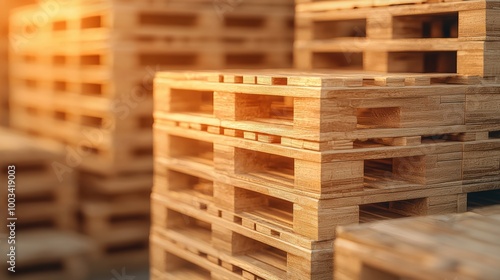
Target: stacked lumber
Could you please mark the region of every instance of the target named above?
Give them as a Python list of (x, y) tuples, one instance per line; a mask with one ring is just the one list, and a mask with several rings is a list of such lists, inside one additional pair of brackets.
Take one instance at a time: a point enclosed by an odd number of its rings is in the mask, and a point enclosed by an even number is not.
[(349, 1), (345, 0), (333, 1), (297, 0), (296, 15), (296, 26), (295, 63), (297, 67), (306, 69), (327, 68), (391, 72), (438, 72), (485, 76), (498, 76), (500, 72), (500, 60), (498, 53), (500, 49), (499, 24), (497, 19), (500, 15), (499, 1), (477, 0), (466, 1), (462, 0), (369, 0)]
[(338, 229), (338, 237), (335, 243), (335, 279), (498, 279), (500, 275), (498, 264), (500, 260), (500, 241), (498, 237), (500, 233), (500, 205), (492, 207), (482, 208), (469, 213), (404, 219), (396, 221), (387, 221), (366, 225), (342, 227)]
[[(57, 165), (63, 175), (74, 169), (81, 171), (79, 182), (83, 201), (80, 208), (82, 216), (82, 230), (99, 243), (101, 259), (98, 263), (106, 268), (115, 268), (125, 265), (139, 265), (147, 261), (149, 218), (149, 194), (152, 184), (152, 90), (151, 81), (157, 69), (171, 69), (287, 67), (291, 66), (293, 34), (293, 2), (289, 0), (276, 1), (271, 4), (258, 0), (239, 3), (221, 4), (210, 1), (77, 1), (72, 4), (64, 3), (58, 6), (58, 11), (49, 15), (45, 24), (29, 21), (38, 11), (37, 5), (19, 9), (12, 13), (10, 30), (16, 40), (17, 51), (10, 56), (12, 90), (11, 107), (12, 126), (38, 136), (54, 139), (67, 145), (66, 157)], [(37, 36), (22, 36), (31, 31)]]
[(463, 191), (465, 145), (467, 137), (466, 112), (466, 95), (481, 83), (477, 77), (452, 74), (384, 74), (340, 72), (303, 73), (295, 71), (261, 71), (205, 72), (160, 72), (155, 79), (155, 114), (154, 133), (155, 173), (152, 200), (153, 221), (151, 243), (151, 262), (153, 279), (166, 279), (192, 277), (202, 279), (331, 279), (335, 226), (414, 216), (463, 212), (469, 207), (499, 203), (497, 193), (475, 193), (468, 196)]
[[(3, 173), (0, 177), (6, 184), (0, 192), (1, 200), (7, 202), (1, 204), (6, 208), (1, 211), (0, 217), (8, 226), (3, 226), (0, 233), (1, 237), (2, 262), (1, 279), (85, 279), (88, 266), (88, 261), (93, 249), (93, 243), (85, 238), (76, 234), (76, 185), (72, 177), (67, 177), (62, 180), (57, 176), (52, 164), (64, 157), (63, 147), (52, 142), (36, 140), (6, 129), (0, 129), (0, 164)], [(16, 274), (9, 272), (6, 266), (10, 267), (9, 263), (11, 246), (15, 246), (16, 262)]]

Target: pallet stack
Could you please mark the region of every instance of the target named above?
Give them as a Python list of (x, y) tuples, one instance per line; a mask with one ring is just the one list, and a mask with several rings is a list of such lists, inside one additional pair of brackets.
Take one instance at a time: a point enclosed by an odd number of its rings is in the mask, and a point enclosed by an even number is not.
[[(350, 69), (370, 71), (427, 73), (434, 72), (453, 73), (478, 76), (479, 82), (472, 82), (465, 95), (465, 114), (464, 123), (467, 129), (458, 138), (463, 142), (463, 164), (462, 169), (463, 193), (470, 196), (469, 201), (492, 195), (500, 188), (500, 121), (499, 117), (500, 99), (500, 39), (498, 31), (500, 27), (500, 2), (484, 0), (382, 0), (332, 1), (296, 0), (296, 19), (295, 66), (302, 69)], [(454, 118), (454, 112), (446, 118)]]
[(464, 145), (460, 140), (467, 136), (466, 113), (466, 94), (478, 84), (478, 78), (454, 74), (385, 74), (324, 72), (315, 74), (276, 70), (251, 72), (164, 72), (157, 75), (155, 82), (155, 179), (153, 192), (152, 263), (154, 279), (173, 279), (196, 275), (201, 279), (312, 279), (332, 279), (333, 245), (336, 226), (412, 216), (462, 212), (487, 200), (483, 195), (471, 195), (469, 202), (462, 188)]
[(14, 8), (22, 5), (31, 4), (35, 2), (35, 0), (15, 0), (17, 1), (0, 0), (0, 8), (1, 6), (0, 15), (0, 62), (2, 62), (0, 65), (0, 126), (8, 126), (8, 110), (9, 106), (8, 97), (8, 62), (7, 64), (8, 56), (8, 52), (10, 43), (8, 35), (8, 27), (9, 11)]
[[(32, 139), (5, 129), (0, 129), (0, 164), (4, 173), (0, 176), (3, 181), (10, 184), (1, 189), (1, 197), (2, 201), (14, 203), (11, 211), (7, 211), (8, 203), (2, 203), (6, 208), (1, 211), (1, 219), (7, 223), (14, 222), (16, 228), (3, 227), (1, 232), (2, 238), (1, 246), (2, 250), (2, 279), (86, 279), (87, 274), (89, 257), (92, 253), (93, 244), (85, 238), (76, 234), (76, 182), (69, 177), (61, 182), (52, 168), (52, 163), (64, 157), (63, 147), (52, 143)], [(8, 264), (5, 258), (11, 245), (16, 246), (16, 275), (6, 270)], [(17, 243), (7, 243), (7, 240), (12, 240), (12, 235)], [(17, 218), (17, 220), (7, 220), (7, 218)]]
[(498, 20), (500, 3), (496, 1), (480, 0), (465, 1), (461, 0), (352, 0), (329, 1), (297, 0), (295, 58), (295, 65), (299, 68), (308, 69), (327, 68), (390, 72), (436, 72), (486, 76), (500, 76), (500, 59), (497, 54), (500, 49), (499, 24)]
[[(333, 247), (336, 226), (423, 215), (456, 213), (491, 204), (500, 204), (500, 158), (498, 109), (500, 105), (498, 22), (498, 6), (496, 1), (385, 1), (301, 1), (297, 4), (295, 57), (296, 67), (303, 69), (331, 68), (359, 71), (309, 73), (277, 70), (213, 72), (164, 72), (156, 75), (154, 129), (155, 177), (152, 197), (153, 211), (151, 266), (154, 279), (333, 279)], [(415, 74), (383, 74), (379, 72), (411, 72)]]
[(102, 256), (100, 263), (107, 268), (118, 268), (125, 264), (144, 264), (147, 260), (149, 225), (149, 194), (152, 184), (152, 79), (155, 71), (160, 69), (243, 68), (291, 67), (293, 31), (293, 1), (275, 1), (271, 4), (259, 0), (236, 3), (215, 3), (211, 1), (110, 1), (82, 1), (58, 6), (58, 12), (49, 15), (45, 25), (32, 20), (40, 10), (38, 6), (19, 9), (11, 15), (11, 34), (18, 39), (18, 50), (10, 56), (12, 92), (11, 107), (12, 126), (35, 135), (57, 140), (68, 145), (65, 158), (58, 166), (64, 176), (76, 169), (81, 171), (79, 179), (83, 200), (81, 210), (83, 221), (83, 231), (99, 242)]
[[(8, 76), (7, 69), (8, 43), (8, 36), (7, 38), (8, 30), (8, 20), (0, 20), (0, 61), (4, 62), (0, 67), (0, 125), (3, 126), (7, 125), (8, 121)], [(0, 18), (4, 19), (8, 18), (8, 9), (6, 8), (7, 2), (6, 0), (0, 1), (0, 6), (3, 7), (0, 16)]]
[(473, 211), (466, 214), (415, 218), (393, 221), (381, 222), (363, 226), (351, 226), (338, 229), (339, 235), (335, 245), (337, 259), (335, 275), (335, 279), (484, 279), (498, 279), (500, 275), (498, 264), (500, 260), (500, 241), (498, 237), (500, 233), (500, 206), (495, 206)]

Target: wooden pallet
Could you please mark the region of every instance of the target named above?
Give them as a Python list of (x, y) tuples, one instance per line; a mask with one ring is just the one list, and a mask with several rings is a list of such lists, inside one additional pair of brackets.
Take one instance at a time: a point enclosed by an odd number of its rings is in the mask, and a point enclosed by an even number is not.
[(393, 279), (400, 278), (423, 279), (448, 279), (452, 278), (469, 279), (497, 279), (500, 275), (497, 265), (500, 261), (500, 253), (496, 248), (500, 246), (498, 237), (500, 233), (499, 229), (500, 205), (495, 207), (480, 209), (474, 212), (458, 215), (438, 216), (383, 222), (365, 226), (346, 227), (339, 229), (339, 237), (335, 243), (335, 279)]
[(151, 240), (151, 259), (152, 269), (156, 270), (169, 279), (180, 279), (167, 277), (181, 277), (182, 270), (187, 271), (184, 259), (209, 271), (213, 271), (216, 275), (226, 277), (225, 279), (311, 279), (331, 279), (331, 264), (328, 263), (332, 256), (332, 250), (326, 247), (316, 250), (295, 250), (296, 253), (285, 252), (274, 245), (268, 244), (253, 238), (244, 236), (213, 224), (169, 210), (169, 228), (153, 227), (153, 232)]
[[(218, 42), (220, 47), (225, 46), (225, 42), (245, 44), (251, 42), (258, 42), (279, 43), (287, 42), (291, 51), (293, 38), (293, 0), (286, 5), (271, 5), (246, 1), (230, 12), (221, 13), (213, 2), (207, 1), (200, 3), (177, 1), (170, 1), (161, 5), (151, 5), (144, 3), (112, 3), (113, 1), (82, 5), (75, 3), (64, 8), (64, 13), (59, 13), (50, 19), (52, 24), (40, 27), (39, 32), (52, 39), (56, 42), (86, 42), (102, 40), (112, 44), (129, 42), (159, 40), (185, 43), (191, 41), (210, 42)], [(10, 32), (20, 35), (29, 23), (22, 21), (21, 13), (25, 16), (32, 16), (33, 10), (27, 8), (12, 16), (13, 25)], [(125, 21), (116, 16), (117, 13), (131, 19)]]
[[(176, 171), (187, 172), (207, 179), (223, 177), (226, 183), (265, 186), (264, 189), (276, 189), (316, 198), (334, 198), (340, 193), (344, 196), (355, 196), (367, 190), (385, 190), (410, 187), (417, 188), (430, 188), (435, 184), (462, 181), (462, 144), (458, 142), (435, 143), (412, 147), (385, 147), (381, 148), (325, 152), (321, 154), (286, 147), (278, 149), (272, 144), (264, 144), (252, 145), (252, 141), (231, 141), (231, 137), (212, 135), (208, 133), (183, 129), (172, 129), (167, 126), (155, 125), (156, 155), (163, 165)], [(248, 159), (252, 159), (252, 165), (248, 165)]]
[(354, 199), (344, 198), (325, 200), (314, 200), (288, 194), (283, 193), (279, 196), (275, 194), (264, 194), (253, 191), (222, 184), (215, 184), (214, 198), (209, 198), (192, 190), (182, 191), (178, 190), (166, 192), (166, 195), (152, 194), (153, 208), (153, 223), (158, 226), (165, 226), (165, 207), (191, 215), (204, 216), (214, 222), (221, 223), (227, 228), (252, 236), (259, 236), (277, 244), (290, 248), (297, 246), (308, 249), (314, 249), (318, 242), (334, 239), (334, 230), (336, 226), (357, 223), (363, 223), (372, 221), (442, 213), (454, 213), (466, 211), (466, 195), (456, 194), (460, 189), (456, 187), (438, 187), (430, 191), (409, 191), (400, 194), (400, 198), (393, 198), (387, 199), (388, 195), (365, 195)]
[[(411, 145), (410, 140), (417, 144), (421, 142), (418, 136), (460, 133), (465, 132), (464, 119), (464, 111), (465, 91), (470, 87), (463, 84), (480, 82), (473, 78), (453, 75), (411, 74), (394, 74), (386, 75), (365, 73), (327, 72), (315, 74), (304, 74), (299, 72), (275, 70), (277, 71), (209, 73), (160, 73), (155, 80), (155, 89), (156, 119), (168, 120), (183, 125), (197, 124), (198, 127), (209, 127), (216, 132), (218, 127), (231, 130), (224, 134), (232, 133), (248, 139), (257, 138), (262, 134), (262, 142), (270, 142), (289, 146), (314, 150), (350, 149), (364, 138), (392, 145)], [(333, 116), (329, 113), (333, 110), (339, 112)], [(197, 100), (197, 104), (187, 103), (193, 100)], [(258, 101), (259, 109), (253, 109)], [(440, 91), (440, 96), (436, 96), (436, 90)], [(424, 106), (411, 105), (416, 103)], [(417, 136), (413, 139), (404, 138)]]
[[(15, 166), (15, 191), (16, 207), (15, 216), (19, 218), (18, 223), (18, 230), (47, 227), (65, 230), (71, 230), (76, 228), (75, 219), (76, 210), (75, 206), (77, 195), (76, 185), (72, 175), (66, 176), (61, 181), (52, 165), (56, 161), (62, 160), (64, 154), (63, 147), (53, 142), (34, 139), (7, 129), (0, 129), (0, 137), (2, 141), (0, 145), (0, 165), (5, 172), (1, 177), (6, 183), (8, 166)], [(6, 201), (9, 193), (7, 186), (0, 191), (2, 199)], [(2, 212), (2, 217), (8, 213)]]
[[(16, 273), (7, 272), (6, 261), (6, 254), (2, 254), (2, 267), (1, 278), (7, 280), (44, 280), (65, 279), (86, 280), (90, 269), (88, 260), (90, 259), (95, 249), (94, 244), (88, 239), (76, 234), (56, 231), (38, 230), (40, 231), (20, 232), (16, 237), (16, 253), (17, 257), (16, 262)], [(2, 237), (2, 252), (8, 252), (6, 240)]]
[(98, 247), (98, 251), (93, 262), (93, 270), (98, 271), (102, 271), (132, 266), (136, 267), (147, 263), (148, 259), (149, 214), (149, 203), (147, 195), (136, 195), (128, 196), (123, 196), (110, 201), (97, 200), (82, 202), (81, 212), (83, 219), (83, 232), (95, 241)]
[[(438, 72), (488, 76), (498, 76), (500, 72), (498, 51), (500, 46), (495, 19), (498, 15), (498, 4), (481, 0), (476, 1), (460, 1), (449, 3), (435, 3), (408, 5), (399, 5), (388, 7), (365, 7), (357, 9), (337, 9), (333, 6), (344, 2), (305, 3), (298, 6), (295, 51), (295, 66), (304, 69), (331, 68), (362, 69), (370, 71), (395, 72)], [(304, 11), (308, 5), (324, 5), (326, 10)], [(332, 3), (333, 7), (328, 7)]]

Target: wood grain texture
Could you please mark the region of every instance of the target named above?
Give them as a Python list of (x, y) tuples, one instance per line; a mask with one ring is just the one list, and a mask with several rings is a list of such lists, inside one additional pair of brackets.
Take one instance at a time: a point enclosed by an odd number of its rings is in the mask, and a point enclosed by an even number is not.
[(339, 237), (335, 243), (336, 254), (335, 259), (335, 276), (341, 279), (369, 279), (375, 277), (382, 277), (386, 279), (395, 279), (401, 277), (410, 277), (414, 279), (421, 279), (459, 277), (463, 279), (496, 279), (499, 275), (497, 264), (500, 259), (498, 252), (495, 248), (499, 246), (498, 239), (498, 216), (500, 212), (499, 205), (494, 207), (478, 209), (473, 212), (457, 215), (423, 217), (375, 223), (370, 225), (353, 226), (338, 229)]

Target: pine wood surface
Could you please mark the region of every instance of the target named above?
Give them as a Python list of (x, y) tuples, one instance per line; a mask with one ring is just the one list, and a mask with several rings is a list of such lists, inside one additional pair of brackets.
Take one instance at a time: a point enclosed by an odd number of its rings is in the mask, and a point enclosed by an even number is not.
[(368, 279), (372, 277), (386, 277), (383, 279), (392, 279), (396, 277), (409, 277), (413, 279), (437, 279), (458, 277), (462, 279), (496, 279), (500, 275), (497, 266), (500, 257), (498, 253), (498, 218), (500, 211), (499, 205), (488, 208), (483, 208), (467, 213), (458, 215), (436, 216), (415, 218), (342, 228), (338, 229), (339, 235), (335, 245), (336, 254), (335, 273), (336, 279)]

